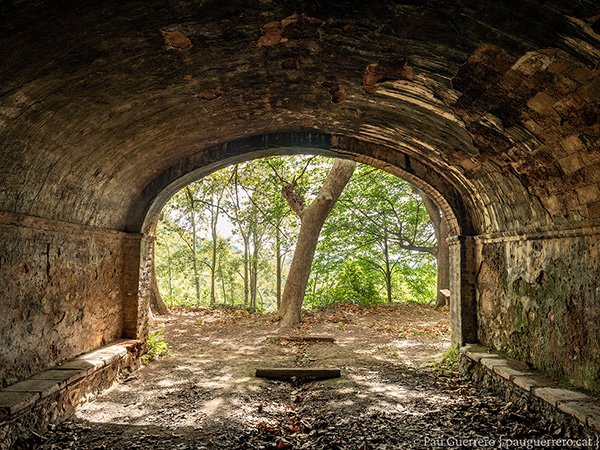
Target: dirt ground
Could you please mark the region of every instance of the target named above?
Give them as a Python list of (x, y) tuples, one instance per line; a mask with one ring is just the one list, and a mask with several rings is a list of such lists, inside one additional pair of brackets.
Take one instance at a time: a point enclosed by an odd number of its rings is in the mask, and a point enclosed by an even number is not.
[[(494, 446), (474, 445), (471, 439), (562, 437), (562, 431), (541, 418), (479, 390), (459, 374), (435, 365), (449, 346), (449, 317), (447, 312), (411, 303), (369, 308), (350, 305), (308, 313), (296, 334), (333, 336), (336, 343), (294, 343), (269, 338), (280, 333), (272, 316), (224, 309), (177, 310), (172, 316), (155, 318), (153, 329), (164, 327), (163, 337), (169, 344), (171, 354), (145, 366), (78, 410), (74, 417), (55, 428), (32, 444), (32, 448), (89, 450), (96, 449), (374, 449), (499, 448), (497, 442)], [(279, 381), (254, 377), (256, 367), (340, 367), (342, 378), (317, 381)]]

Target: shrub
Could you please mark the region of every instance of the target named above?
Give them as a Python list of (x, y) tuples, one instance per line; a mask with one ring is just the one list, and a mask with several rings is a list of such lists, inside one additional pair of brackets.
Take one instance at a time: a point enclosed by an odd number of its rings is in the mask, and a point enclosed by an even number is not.
[(160, 330), (154, 333), (150, 333), (146, 341), (148, 351), (146, 355), (142, 356), (141, 360), (144, 364), (148, 364), (151, 361), (157, 359), (161, 356), (170, 354), (170, 351), (168, 347), (168, 343), (164, 341), (162, 334), (164, 330), (164, 326)]
[(357, 261), (350, 261), (345, 263), (343, 269), (339, 275), (336, 285), (329, 293), (325, 294), (326, 304), (342, 303), (347, 302), (369, 305), (377, 304), (383, 301), (375, 284), (373, 275), (362, 265)]

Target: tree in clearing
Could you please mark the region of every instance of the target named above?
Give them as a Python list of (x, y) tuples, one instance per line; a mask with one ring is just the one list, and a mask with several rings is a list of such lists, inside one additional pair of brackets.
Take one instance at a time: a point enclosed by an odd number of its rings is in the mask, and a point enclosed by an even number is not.
[(281, 319), (280, 325), (283, 329), (295, 326), (300, 322), (302, 303), (309, 277), (313, 258), (323, 224), (352, 175), (356, 166), (355, 161), (337, 159), (333, 165), (321, 189), (314, 200), (306, 207), (304, 198), (297, 192), (295, 180), (283, 187), (282, 192), (291, 208), (299, 217), (301, 221), (300, 230), (289, 272), (283, 292), (279, 314)]

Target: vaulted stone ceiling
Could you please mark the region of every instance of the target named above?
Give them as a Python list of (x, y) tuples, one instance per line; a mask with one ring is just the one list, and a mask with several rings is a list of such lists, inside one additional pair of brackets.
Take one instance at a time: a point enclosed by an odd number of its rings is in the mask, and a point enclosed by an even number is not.
[(117, 230), (140, 231), (143, 215), (158, 193), (186, 171), (246, 158), (254, 142), (263, 143), (255, 149), (285, 147), (290, 151), (300, 151), (299, 146), (354, 155), (363, 154), (411, 171), (406, 155), (432, 173), (430, 182), (444, 196), (456, 191), (472, 217), (474, 230), (480, 233), (566, 224), (576, 221), (594, 223), (600, 216), (600, 108), (600, 14), (596, 0), (479, 2), (474, 0), (336, 1), (143, 1), (37, 2), (4, 2), (1, 10), (0, 57), (0, 210)]

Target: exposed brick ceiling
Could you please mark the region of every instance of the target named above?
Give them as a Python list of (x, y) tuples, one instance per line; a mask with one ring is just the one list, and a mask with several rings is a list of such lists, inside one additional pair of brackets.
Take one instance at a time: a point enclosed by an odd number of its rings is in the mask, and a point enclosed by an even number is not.
[(226, 143), (253, 142), (297, 152), (300, 146), (375, 158), (420, 177), (447, 198), (457, 216), (468, 216), (474, 232), (493, 232), (582, 222), (596, 223), (600, 215), (600, 69), (600, 12), (595, 1), (527, 1), (489, 2), (445, 0), (352, 2), (248, 1), (146, 1), (128, 2), (5, 2), (0, 16), (0, 210), (120, 230), (139, 231), (144, 213), (157, 195), (189, 170), (208, 170), (226, 162), (246, 158), (241, 153), (260, 149)]

